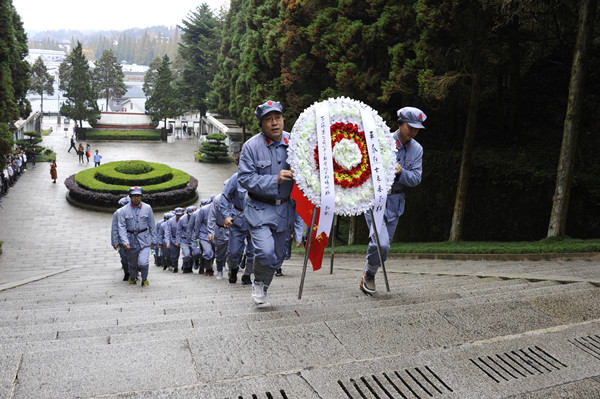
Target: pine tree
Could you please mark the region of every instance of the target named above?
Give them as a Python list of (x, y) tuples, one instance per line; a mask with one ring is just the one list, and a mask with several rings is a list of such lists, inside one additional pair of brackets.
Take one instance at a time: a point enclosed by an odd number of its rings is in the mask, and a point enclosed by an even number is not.
[(60, 110), (61, 114), (79, 122), (79, 127), (82, 127), (83, 120), (87, 120), (90, 124), (94, 124), (100, 116), (100, 113), (97, 102), (97, 97), (92, 88), (91, 75), (88, 62), (83, 53), (82, 45), (79, 41), (76, 46), (71, 52), (70, 76), (66, 84), (65, 101)]
[(119, 63), (111, 48), (103, 51), (101, 58), (96, 63), (95, 67), (92, 74), (93, 83), (93, 87), (99, 97), (101, 96), (106, 99), (106, 105), (105, 110), (108, 111), (108, 103), (110, 98), (120, 98), (128, 91), (124, 82), (125, 76), (122, 69), (122, 65)]
[(54, 76), (52, 76), (48, 73), (47, 68), (44, 63), (41, 56), (37, 58), (32, 67), (31, 74), (31, 79), (30, 92), (40, 95), (41, 100), (40, 111), (43, 115), (43, 97), (45, 92), (49, 95), (54, 95)]
[(146, 113), (150, 115), (153, 122), (157, 124), (160, 120), (164, 120), (164, 124), (166, 127), (166, 120), (170, 117), (174, 117), (179, 114), (180, 109), (177, 97), (173, 85), (173, 76), (170, 67), (170, 62), (169, 57), (165, 55), (160, 66), (157, 71), (157, 76), (155, 85), (151, 95), (147, 100), (145, 105), (146, 109)]

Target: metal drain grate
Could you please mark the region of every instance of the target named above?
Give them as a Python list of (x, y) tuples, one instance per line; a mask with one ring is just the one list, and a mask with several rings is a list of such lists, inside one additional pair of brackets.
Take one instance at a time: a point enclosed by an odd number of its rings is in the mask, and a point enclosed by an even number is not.
[(479, 357), (476, 359), (469, 359), (472, 363), (489, 377), (497, 383), (522, 378), (539, 374), (543, 374), (568, 367), (563, 363), (543, 349), (535, 345), (533, 348), (521, 349), (501, 354), (496, 354), (491, 356)]
[(349, 399), (364, 399), (368, 398), (381, 399), (393, 399), (428, 398), (441, 395), (452, 390), (444, 381), (427, 366), (423, 368), (415, 368), (410, 370), (406, 369), (402, 371), (394, 371), (377, 375), (363, 376), (356, 380), (352, 379), (345, 383), (340, 380), (337, 382)]
[[(270, 392), (267, 392), (263, 395), (265, 396), (261, 395), (252, 394), (248, 396), (241, 396), (241, 395), (231, 399), (263, 399), (263, 398), (270, 399), (288, 399), (288, 397), (283, 389), (279, 391), (280, 396), (275, 395)], [(225, 399), (230, 399), (230, 398), (229, 397)]]
[(567, 340), (572, 344), (585, 352), (598, 359), (600, 359), (600, 336), (596, 335), (592, 336), (587, 336), (578, 338), (571, 340)]

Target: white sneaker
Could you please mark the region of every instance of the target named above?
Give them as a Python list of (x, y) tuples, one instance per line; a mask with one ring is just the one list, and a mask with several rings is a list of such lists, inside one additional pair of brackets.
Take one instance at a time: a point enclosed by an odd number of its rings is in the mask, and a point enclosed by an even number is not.
[(271, 306), (271, 302), (270, 304), (268, 297), (268, 293), (265, 293), (264, 300), (265, 301), (261, 304), (257, 304), (256, 307), (259, 308), (266, 308)]
[(257, 304), (261, 304), (265, 303), (266, 299), (266, 296), (264, 290), (264, 283), (262, 282), (258, 282), (254, 281), (252, 287), (252, 298)]
[(216, 279), (218, 280), (222, 280), (223, 278), (223, 272), (221, 271), (222, 272), (217, 272)]

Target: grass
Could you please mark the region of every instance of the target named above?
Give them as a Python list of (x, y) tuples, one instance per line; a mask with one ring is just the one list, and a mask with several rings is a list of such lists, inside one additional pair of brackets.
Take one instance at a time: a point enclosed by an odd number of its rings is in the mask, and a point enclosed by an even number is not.
[[(547, 253), (569, 253), (600, 252), (600, 239), (549, 238), (538, 241), (530, 242), (474, 242), (470, 241), (448, 242), (425, 242), (403, 243), (392, 243), (389, 253), (425, 253), (448, 254), (524, 254)], [(336, 253), (357, 254), (364, 254), (368, 245), (336, 245), (335, 250)], [(293, 252), (303, 253), (302, 247)]]

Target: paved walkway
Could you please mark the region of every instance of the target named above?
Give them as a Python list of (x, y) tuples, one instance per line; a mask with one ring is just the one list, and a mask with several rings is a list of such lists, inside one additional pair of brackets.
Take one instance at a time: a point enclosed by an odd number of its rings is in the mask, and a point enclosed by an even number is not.
[[(123, 281), (117, 254), (109, 245), (110, 214), (79, 209), (67, 203), (64, 183), (52, 184), (47, 163), (28, 169), (4, 200), (0, 212), (0, 240), (4, 241), (0, 264), (0, 397), (5, 398), (405, 398), (600, 398), (600, 269), (597, 260), (574, 257), (535, 261), (392, 259), (387, 262), (391, 291), (387, 293), (380, 273), (377, 278), (379, 296), (367, 297), (357, 290), (363, 258), (336, 256), (334, 274), (329, 274), (328, 266), (317, 272), (308, 271), (302, 299), (297, 300), (302, 261), (298, 255), (284, 264), (284, 277), (276, 278), (270, 290), (273, 307), (261, 310), (251, 304), (249, 287), (203, 276), (175, 274), (151, 266), (149, 287), (131, 287)], [(165, 163), (194, 175), (199, 181), (199, 197), (206, 197), (221, 190), (223, 181), (233, 173), (234, 165), (211, 165), (194, 163), (195, 141), (184, 139), (173, 144), (93, 142), (106, 161), (137, 158)], [(78, 163), (77, 154), (67, 152), (70, 139), (57, 130), (43, 141), (58, 152), (59, 181), (90, 165)]]

